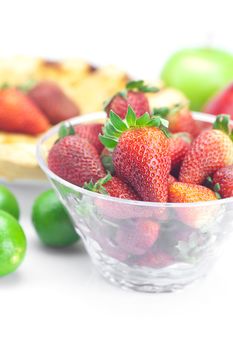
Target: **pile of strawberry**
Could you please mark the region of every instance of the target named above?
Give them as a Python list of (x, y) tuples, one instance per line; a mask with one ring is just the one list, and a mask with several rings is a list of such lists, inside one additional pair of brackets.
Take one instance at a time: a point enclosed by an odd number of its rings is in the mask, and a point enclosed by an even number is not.
[[(123, 199), (165, 203), (185, 203), (211, 201), (221, 198), (233, 197), (233, 133), (229, 124), (229, 117), (225, 115), (218, 116), (213, 126), (197, 123), (186, 106), (176, 106), (171, 110), (165, 107), (158, 110), (150, 111), (147, 94), (156, 89), (148, 87), (141, 81), (127, 83), (126, 90), (114, 96), (106, 105), (107, 119), (105, 125), (97, 124), (78, 125), (74, 128), (62, 126), (60, 130), (60, 139), (54, 144), (49, 153), (48, 160), (48, 166), (56, 174), (69, 182), (92, 191)], [(126, 220), (123, 225), (119, 224), (114, 236), (115, 249), (110, 243), (111, 254), (115, 255), (117, 247), (117, 257), (121, 256), (121, 260), (128, 260), (139, 265), (157, 267), (165, 266), (173, 261), (173, 257), (163, 250), (156, 245), (157, 241), (161, 241), (162, 229), (161, 223), (168, 222), (168, 216), (165, 208), (142, 207), (131, 206), (123, 201), (122, 206), (114, 202), (109, 203), (98, 198), (95, 203), (102, 215), (119, 220)], [(182, 227), (182, 232), (188, 232), (199, 228), (214, 215), (216, 208), (203, 213), (203, 207), (194, 209), (184, 208), (176, 208), (176, 219)]]
[(79, 114), (79, 109), (75, 104), (63, 91), (57, 84), (49, 81), (42, 81), (38, 83), (32, 83), (26, 84), (17, 88), (4, 85), (0, 88), (0, 131), (16, 133), (22, 133), (32, 135), (36, 135), (42, 133), (48, 129), (52, 124), (56, 124)]

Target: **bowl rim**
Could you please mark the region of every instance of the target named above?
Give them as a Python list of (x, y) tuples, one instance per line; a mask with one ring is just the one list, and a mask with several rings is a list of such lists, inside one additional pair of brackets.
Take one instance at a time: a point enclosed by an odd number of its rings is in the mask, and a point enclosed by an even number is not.
[[(61, 122), (51, 128), (45, 133), (40, 137), (36, 145), (36, 157), (40, 167), (49, 179), (51, 178), (56, 181), (65, 186), (71, 189), (79, 192), (90, 197), (96, 198), (106, 201), (121, 204), (138, 206), (145, 207), (162, 208), (160, 207), (175, 208), (184, 208), (203, 207), (222, 204), (233, 203), (233, 197), (228, 198), (209, 201), (189, 203), (181, 203), (153, 202), (133, 200), (123, 199), (118, 198), (105, 195), (90, 191), (69, 182), (63, 179), (50, 170), (47, 165), (42, 153), (43, 144), (50, 138), (58, 132), (60, 125), (65, 122)], [(77, 125), (82, 123), (86, 123), (102, 119), (106, 119), (106, 113), (102, 111), (75, 117), (65, 121), (73, 125)], [(216, 118), (212, 115), (200, 112), (192, 112), (195, 119), (199, 121), (212, 123)]]

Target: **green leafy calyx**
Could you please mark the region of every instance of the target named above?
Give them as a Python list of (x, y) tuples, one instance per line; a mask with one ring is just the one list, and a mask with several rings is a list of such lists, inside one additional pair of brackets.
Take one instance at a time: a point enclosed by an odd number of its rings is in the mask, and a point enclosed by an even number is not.
[(61, 139), (67, 136), (74, 135), (75, 135), (75, 131), (73, 127), (70, 123), (62, 123), (59, 129), (59, 139)]
[(233, 131), (230, 125), (230, 116), (225, 114), (221, 114), (217, 116), (215, 121), (213, 125), (213, 129), (222, 131), (223, 132), (229, 136), (232, 141), (233, 141)]
[(24, 93), (26, 93), (30, 90), (36, 85), (36, 81), (31, 79), (20, 85), (12, 85), (6, 82), (0, 85), (0, 90), (4, 90), (14, 88)]
[(217, 198), (217, 199), (221, 199), (221, 196), (219, 192), (221, 189), (221, 187), (219, 183), (216, 183), (213, 188), (214, 191)]
[(135, 81), (131, 81), (126, 84), (126, 90), (134, 91), (132, 90), (134, 90), (145, 93), (156, 92), (158, 92), (160, 89), (156, 87), (147, 85), (143, 80), (139, 80)]
[(4, 90), (8, 89), (12, 87), (9, 83), (5, 82), (0, 85), (0, 90)]
[(214, 186), (214, 190), (215, 192), (219, 192), (221, 188), (220, 184), (218, 183), (217, 182)]
[(178, 112), (183, 108), (184, 108), (184, 105), (179, 103), (178, 105), (178, 103), (173, 106), (169, 108), (170, 107), (165, 106), (160, 108), (154, 108), (152, 114), (153, 115), (155, 116), (158, 115), (164, 118), (166, 118)]
[(101, 161), (106, 171), (110, 172), (111, 176), (112, 175), (116, 172), (115, 171), (113, 163), (112, 156), (111, 154), (107, 155), (103, 154), (102, 156), (101, 154)]
[(85, 183), (83, 187), (88, 190), (94, 192), (96, 192), (102, 194), (108, 194), (107, 190), (105, 189), (104, 184), (105, 184), (113, 178), (109, 172), (105, 177), (100, 179), (95, 183), (93, 183), (92, 179), (89, 183)]
[(33, 88), (34, 88), (37, 83), (35, 80), (31, 79), (22, 84), (17, 86), (17, 89), (24, 93), (30, 92), (29, 91)]
[(123, 120), (115, 113), (111, 110), (109, 115), (109, 119), (107, 120), (103, 129), (103, 135), (100, 135), (99, 138), (101, 142), (108, 150), (112, 151), (117, 145), (119, 138), (126, 130), (144, 127), (156, 127), (161, 129), (167, 137), (169, 137), (169, 133), (167, 129), (168, 127), (168, 121), (158, 116), (150, 116), (148, 112), (144, 114), (140, 117), (138, 119), (133, 109), (129, 105), (125, 119)]
[(207, 179), (206, 179), (209, 184), (212, 184), (213, 182), (213, 180), (211, 176), (208, 176)]

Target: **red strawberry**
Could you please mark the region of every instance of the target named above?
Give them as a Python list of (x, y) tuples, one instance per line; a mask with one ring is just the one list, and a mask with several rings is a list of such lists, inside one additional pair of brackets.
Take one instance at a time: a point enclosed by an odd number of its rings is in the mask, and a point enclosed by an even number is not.
[(135, 193), (131, 187), (122, 181), (122, 180), (115, 176), (113, 177), (109, 174), (103, 178), (98, 180), (95, 184), (91, 181), (90, 183), (85, 183), (84, 188), (94, 192), (102, 193), (103, 194), (107, 194), (113, 197), (115, 197), (123, 199), (136, 200), (140, 200), (139, 196)]
[(155, 222), (151, 220), (146, 220), (140, 219), (131, 223), (125, 223), (124, 226), (119, 228), (116, 234), (115, 240), (119, 247), (128, 253), (132, 255), (142, 255), (155, 243), (158, 238), (159, 234), (159, 225)]
[[(115, 197), (123, 199), (134, 200), (140, 200), (140, 198), (134, 191), (131, 187), (115, 176), (113, 178), (109, 173), (105, 177), (99, 180), (94, 184), (92, 181), (88, 183), (84, 184), (84, 188), (96, 193), (106, 194)], [(131, 205), (121, 203), (121, 204), (113, 202), (107, 202), (104, 200), (98, 198), (96, 201), (96, 205), (102, 216), (106, 216), (111, 218), (122, 219), (132, 218), (137, 216), (142, 217), (146, 217), (151, 216), (151, 211), (147, 214), (140, 206), (138, 209)]]
[(48, 165), (49, 169), (62, 178), (67, 181), (79, 186), (83, 186), (85, 182), (93, 181), (95, 182), (106, 175), (98, 154), (95, 148), (85, 139), (81, 138), (77, 135), (69, 135), (62, 138), (56, 143), (54, 144), (49, 153), (48, 158)]
[(233, 165), (219, 169), (213, 176), (213, 183), (214, 187), (218, 186), (218, 191), (222, 198), (224, 198), (233, 197)]
[(114, 96), (113, 98), (105, 109), (109, 117), (109, 114), (111, 110), (113, 111), (123, 119), (125, 118), (127, 111), (129, 105), (134, 109), (137, 117), (139, 117), (145, 113), (146, 112), (150, 113), (149, 112), (149, 103), (147, 98), (144, 93), (139, 92), (129, 91), (126, 97), (119, 95)]
[(117, 176), (123, 179), (133, 187), (141, 196), (144, 201), (167, 202), (167, 186), (170, 169), (170, 157), (168, 149), (168, 142), (166, 138), (160, 130), (155, 128), (142, 128), (140, 129), (130, 130), (123, 133), (116, 148), (113, 153), (113, 163)]
[(186, 106), (179, 105), (175, 105), (173, 108), (169, 109), (167, 107), (156, 109), (153, 110), (153, 115), (160, 115), (166, 118), (169, 122), (169, 130), (173, 133), (187, 132), (188, 133), (195, 137), (199, 132), (200, 131), (197, 126), (197, 124), (192, 115), (192, 114)]
[(228, 165), (233, 164), (233, 136), (229, 127), (229, 117), (227, 116), (221, 115), (216, 118), (213, 129), (204, 131), (194, 140), (190, 149), (186, 155), (180, 170), (179, 181), (187, 183), (198, 184), (202, 184), (206, 178), (219, 169)]
[(172, 170), (175, 169), (179, 168), (183, 160), (190, 147), (191, 139), (187, 133), (177, 133), (172, 135), (172, 136), (169, 140), (169, 145), (171, 156), (171, 166)]
[(196, 122), (193, 118), (192, 114), (187, 108), (183, 108), (181, 109), (175, 113), (168, 116), (169, 125), (169, 129), (172, 133), (183, 132), (187, 132), (191, 134), (191, 135), (195, 137), (198, 133)]
[(211, 99), (205, 107), (204, 112), (211, 114), (216, 115), (224, 113), (224, 114), (228, 114), (232, 117), (230, 118), (233, 119), (233, 83), (232, 83)]
[[(131, 219), (154, 217), (156, 220), (163, 221), (167, 219), (167, 214), (164, 208), (147, 208), (135, 205), (123, 203), (115, 202), (106, 202), (106, 200), (98, 198), (95, 202), (98, 209), (101, 215), (116, 219), (122, 219), (133, 218)], [(134, 191), (131, 187), (115, 176), (113, 177), (108, 173), (104, 178), (100, 179), (94, 184), (92, 181), (84, 184), (84, 188), (93, 192), (95, 192), (108, 195), (122, 199), (135, 200), (140, 201), (141, 199)]]
[(56, 83), (48, 81), (41, 81), (28, 92), (28, 95), (30, 98), (37, 106), (48, 118), (52, 124), (56, 124), (60, 122), (76, 116), (80, 113), (78, 108), (75, 104), (63, 91)]
[(120, 93), (114, 96), (110, 101), (105, 108), (106, 111), (108, 115), (108, 117), (111, 110), (117, 114), (123, 120), (127, 114), (128, 106), (131, 106), (135, 113), (138, 118), (145, 113), (150, 111), (149, 103), (147, 98), (144, 92), (154, 92), (159, 90), (156, 88), (146, 86), (143, 81), (131, 81), (126, 86), (126, 91)]
[(50, 127), (49, 123), (47, 119), (39, 109), (31, 102), (29, 98), (19, 91), (14, 88), (7, 88), (0, 90), (0, 130), (10, 132), (22, 133), (34, 135), (41, 133), (45, 131)]
[(168, 193), (168, 179), (171, 166), (171, 159), (169, 151), (169, 143), (167, 138), (159, 127), (164, 128), (162, 124), (165, 121), (159, 118), (151, 118), (148, 113), (137, 119), (133, 110), (129, 107), (125, 121), (122, 121), (114, 112), (110, 112), (110, 120), (107, 120), (104, 130), (104, 135), (100, 137), (101, 141), (108, 149), (113, 150), (113, 163), (116, 175), (131, 186), (139, 195), (145, 201), (167, 202)]
[(152, 252), (154, 251), (150, 251), (144, 255), (137, 258), (135, 262), (135, 264), (141, 266), (141, 267), (160, 268), (166, 267), (174, 263), (174, 261), (172, 257), (168, 254), (162, 251), (160, 251)]
[(175, 182), (169, 186), (169, 202), (176, 203), (187, 203), (205, 201), (216, 200), (217, 198), (215, 193), (211, 190), (210, 189), (200, 185), (189, 184), (180, 182)]
[[(176, 182), (169, 186), (169, 202), (176, 203), (190, 203), (216, 200), (217, 198), (216, 194), (211, 190), (205, 187), (200, 185), (189, 184), (178, 182)], [(183, 222), (188, 225), (197, 228), (199, 228), (210, 221), (216, 212), (217, 207), (213, 206), (206, 208), (201, 207), (197, 207), (189, 208), (186, 207), (176, 208), (176, 212)]]
[(99, 140), (99, 135), (102, 131), (103, 124), (95, 123), (93, 124), (79, 124), (76, 126), (75, 127), (75, 133), (79, 135), (80, 137), (85, 139), (94, 146), (100, 155), (104, 147), (103, 146)]

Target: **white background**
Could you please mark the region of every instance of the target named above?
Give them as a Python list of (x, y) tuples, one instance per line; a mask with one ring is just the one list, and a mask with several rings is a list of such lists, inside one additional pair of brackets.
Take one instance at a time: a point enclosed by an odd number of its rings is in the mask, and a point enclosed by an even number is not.
[[(208, 278), (189, 288), (175, 294), (151, 295), (123, 291), (106, 283), (95, 271), (83, 249), (79, 246), (63, 251), (55, 251), (43, 248), (39, 243), (30, 224), (30, 210), (33, 197), (43, 189), (28, 187), (24, 189), (12, 186), (20, 201), (22, 209), (22, 222), (28, 237), (28, 253), (24, 263), (16, 274), (0, 279), (0, 349), (9, 350), (14, 349), (35, 350), (50, 349), (79, 350), (92, 349), (110, 350), (121, 349), (217, 349), (232, 350), (233, 276), (232, 240), (227, 243), (224, 255)], [(40, 55), (53, 58), (75, 56), (84, 58), (95, 64), (115, 63), (137, 77), (153, 78), (157, 76), (164, 61), (170, 53), (180, 47), (213, 44), (233, 51), (232, 36), (232, 10), (229, 1), (167, 1), (118, 1), (0, 1), (0, 54), (21, 54)]]
[(36, 55), (44, 55), (48, 57), (65, 57), (74, 56), (81, 57), (97, 64), (103, 64), (114, 63), (140, 77), (152, 78), (157, 75), (164, 61), (170, 53), (181, 47), (205, 45), (216, 45), (233, 51), (232, 40), (232, 2), (225, 0), (218, 1), (204, 0), (159, 0), (143, 0), (139, 1), (121, 0), (72, 1), (68, 0), (19, 0), (0, 0), (0, 54), (13, 53)]

